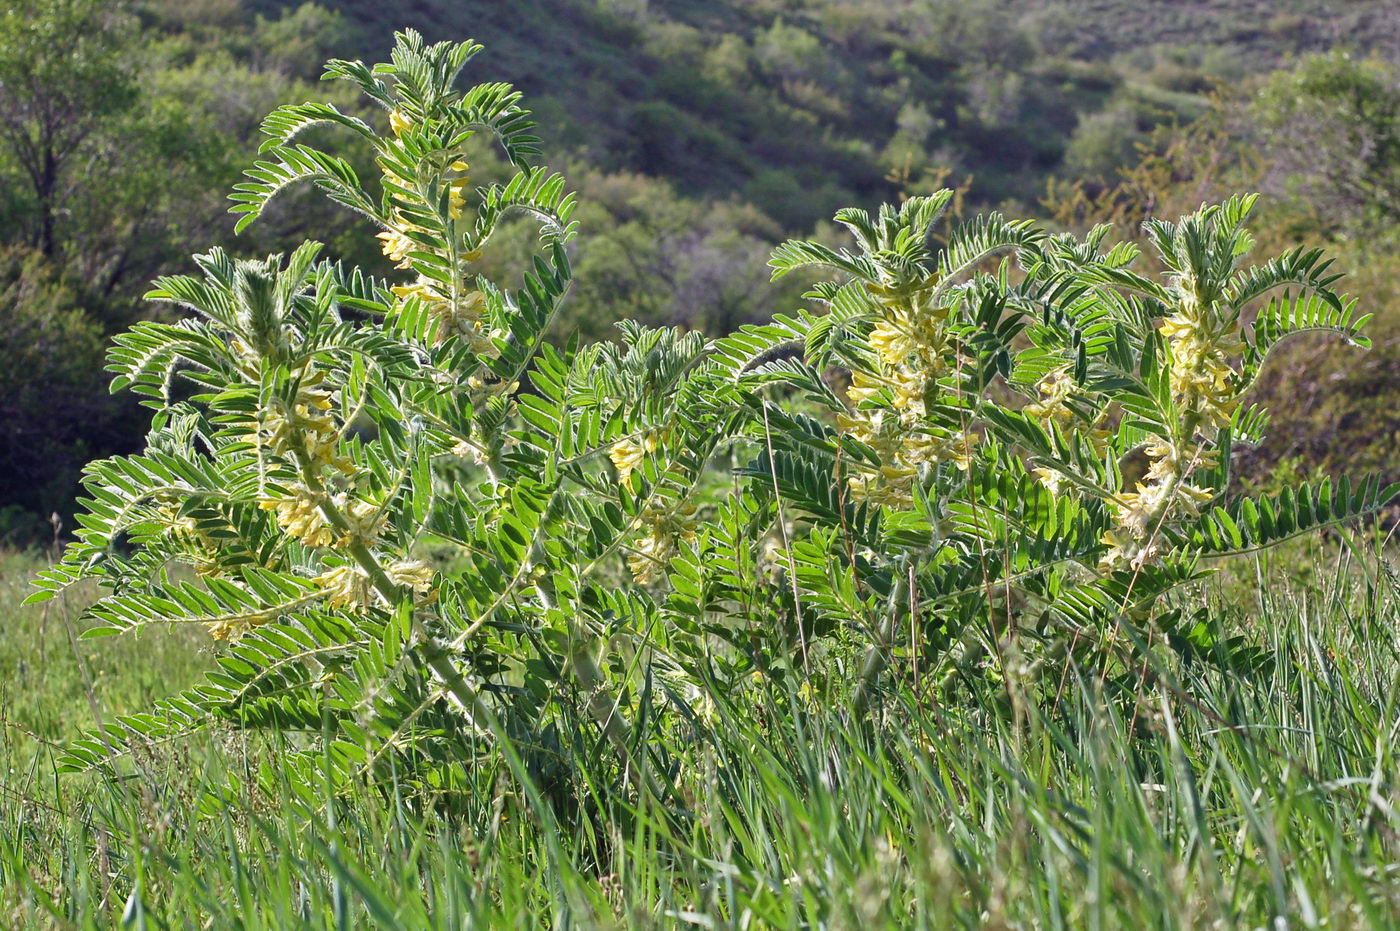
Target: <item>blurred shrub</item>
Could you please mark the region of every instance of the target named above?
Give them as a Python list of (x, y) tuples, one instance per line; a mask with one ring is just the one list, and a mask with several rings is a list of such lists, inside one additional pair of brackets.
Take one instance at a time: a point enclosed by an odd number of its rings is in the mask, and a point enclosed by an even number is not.
[[(114, 400), (106, 390), (107, 377), (102, 368), (106, 338), (100, 325), (75, 304), (74, 292), (59, 279), (41, 255), (25, 250), (13, 249), (0, 255), (0, 500), (39, 516), (68, 510), (80, 467), (95, 454), (134, 445), (140, 437), (131, 402)], [(36, 524), (10, 516), (0, 531), (19, 536), (18, 525), (32, 529)]]
[(1111, 178), (1121, 167), (1132, 162), (1138, 144), (1146, 139), (1146, 135), (1139, 127), (1137, 118), (1127, 105), (1121, 105), (1115, 109), (1083, 115), (1069, 142), (1065, 157), (1066, 166), (1076, 175), (1082, 178)]
[(273, 70), (283, 74), (307, 80), (317, 80), (321, 72), (320, 61), (328, 57), (333, 49), (344, 47), (352, 31), (350, 25), (339, 11), (308, 2), (288, 11), (278, 19), (270, 19), (259, 14), (249, 44), (249, 51), (255, 67), (261, 70)]
[(819, 81), (830, 74), (832, 59), (823, 49), (821, 41), (813, 34), (797, 26), (788, 24), (780, 17), (754, 38), (753, 56), (766, 73), (780, 81), (807, 82)]
[(1295, 70), (1278, 72), (1266, 84), (1250, 111), (1264, 151), (1293, 192), (1311, 204), (1327, 204), (1328, 212), (1339, 224), (1375, 228), (1400, 223), (1400, 74), (1394, 65), (1377, 58), (1358, 59), (1340, 52), (1305, 58)]

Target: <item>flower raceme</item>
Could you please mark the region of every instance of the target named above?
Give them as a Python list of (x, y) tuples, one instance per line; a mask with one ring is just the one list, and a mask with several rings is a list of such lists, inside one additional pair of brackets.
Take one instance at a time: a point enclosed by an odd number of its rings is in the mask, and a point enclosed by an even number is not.
[[(857, 256), (809, 243), (788, 243), (774, 256), (779, 275), (801, 265), (826, 265), (854, 278), (862, 291), (865, 326), (841, 353), (851, 371), (845, 408), (835, 412), (835, 428), (866, 454), (841, 457), (853, 501), (896, 510), (916, 510), (921, 487), (934, 515), (959, 497), (957, 471), (971, 483), (979, 470), (1006, 471), (1009, 463), (983, 460), (978, 451), (1022, 450), (1027, 457), (1010, 466), (1047, 490), (1065, 515), (1091, 504), (1108, 519), (1094, 534), (1094, 558), (1082, 560), (1106, 574), (1155, 566), (1181, 554), (1180, 541), (1226, 498), (1230, 447), (1263, 422), (1256, 414), (1239, 424), (1240, 403), (1269, 347), (1296, 329), (1333, 329), (1357, 343), (1357, 327), (1317, 252), (1295, 251), (1257, 268), (1242, 265), (1254, 241), (1243, 227), (1256, 198), (1237, 197), (1172, 223), (1151, 220), (1145, 229), (1168, 272), (1163, 284), (1129, 270), (1139, 250), (1125, 246), (1098, 252), (1108, 228), (1098, 228), (1082, 241), (1066, 236), (1048, 237), (993, 217), (980, 219), (955, 232), (943, 254), (930, 262), (926, 221), (942, 208), (938, 195), (870, 216), (854, 209), (837, 214), (860, 246)], [(1243, 310), (1253, 301), (1281, 287), (1296, 287), (1315, 296), (1294, 304), (1288, 296), (1265, 311), (1263, 340), (1251, 338), (1242, 325)], [(987, 393), (991, 374), (1025, 397), (1018, 413), (1039, 432), (1007, 431), (1003, 402)], [(1004, 264), (995, 274), (979, 275), (977, 264), (1000, 249), (1017, 249), (1026, 278), (1013, 285)], [(813, 291), (845, 315), (854, 304), (849, 288)], [(849, 333), (844, 321), (829, 332)]]
[(673, 557), (678, 553), (680, 541), (692, 543), (696, 540), (698, 523), (695, 517), (697, 508), (692, 502), (670, 505), (650, 505), (642, 513), (641, 520), (645, 533), (635, 546), (627, 561), (637, 585), (649, 585), (663, 578)]
[[(1131, 492), (1120, 492), (1112, 502), (1117, 525), (1104, 533), (1109, 549), (1102, 560), (1107, 567), (1126, 565), (1135, 569), (1161, 558), (1166, 549), (1161, 542), (1162, 531), (1198, 517), (1217, 492), (1193, 482), (1193, 476), (1218, 468), (1220, 452), (1214, 444), (1221, 431), (1227, 429), (1239, 407), (1240, 375), (1232, 363), (1246, 351), (1238, 307), (1230, 306), (1219, 282), (1205, 281), (1203, 269), (1188, 267), (1179, 270), (1168, 293), (1174, 304), (1158, 328), (1169, 361), (1168, 380), (1173, 417), (1160, 432), (1149, 433), (1144, 448), (1149, 464), (1145, 477)], [(1193, 225), (1222, 240), (1216, 249), (1231, 249), (1236, 256), (1244, 251), (1238, 228), (1229, 228), (1216, 213)]]
[[(387, 228), (376, 235), (383, 245), (383, 253), (401, 269), (413, 268), (412, 254), (434, 249), (419, 239), (434, 231), (414, 220), (426, 206), (435, 214), (436, 225), (450, 243), (457, 238), (457, 222), (465, 219), (466, 193), (470, 184), (470, 164), (446, 150), (416, 161), (429, 175), (425, 184), (414, 184), (399, 174), (397, 167), (410, 159), (402, 139), (394, 138), (379, 161), (384, 188), (392, 205), (387, 212)], [(450, 268), (446, 278), (420, 273), (411, 284), (393, 286), (392, 291), (403, 305), (417, 300), (426, 306), (434, 331), (434, 341), (439, 345), (454, 337), (465, 340), (478, 355), (495, 352), (494, 340), (504, 337), (501, 330), (487, 331), (482, 317), (488, 303), (485, 293), (466, 284), (472, 276), (471, 264), (480, 260), (481, 251), (448, 249), (437, 257)], [(392, 110), (389, 118), (395, 138), (413, 132), (421, 124), (402, 110)], [(440, 204), (428, 202), (426, 191), (445, 185), (447, 195), (445, 216)], [(432, 172), (433, 163), (446, 166)], [(410, 217), (406, 205), (416, 205)]]
[(940, 463), (949, 462), (966, 471), (976, 439), (972, 433), (928, 418), (928, 399), (942, 400), (948, 389), (942, 380), (965, 362), (949, 326), (951, 308), (935, 301), (933, 282), (909, 294), (874, 285), (866, 286), (880, 312), (866, 339), (871, 365), (853, 368), (846, 394), (853, 408), (837, 417), (838, 428), (876, 453), (881, 465), (877, 468), (855, 468), (846, 481), (855, 500), (904, 509), (913, 502), (913, 483)]
[(618, 484), (628, 484), (634, 471), (641, 466), (647, 455), (656, 451), (658, 442), (655, 436), (648, 434), (639, 442), (629, 439), (621, 440), (611, 446), (609, 455), (617, 474)]

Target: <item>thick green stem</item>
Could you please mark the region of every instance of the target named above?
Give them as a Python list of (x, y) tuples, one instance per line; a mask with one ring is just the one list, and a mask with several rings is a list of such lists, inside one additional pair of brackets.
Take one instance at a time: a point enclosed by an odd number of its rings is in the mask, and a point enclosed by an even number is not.
[(860, 678), (852, 703), (852, 708), (856, 715), (863, 715), (867, 711), (872, 693), (880, 676), (888, 666), (890, 656), (898, 629), (899, 618), (908, 599), (909, 585), (906, 570), (901, 567), (890, 596), (886, 615), (877, 636), (877, 640), (868, 646), (865, 653)]
[[(452, 664), (443, 645), (430, 635), (416, 614), (413, 619), (414, 634), (424, 643), (423, 656), (433, 675), (452, 697), (473, 726), (481, 730), (491, 718), (491, 712), (477, 693)], [(405, 590), (392, 581), (363, 540), (352, 539), (346, 551), (365, 573), (378, 593), (392, 606), (407, 595)], [(352, 529), (349, 520), (327, 495), (323, 484), (303, 452), (298, 450), (298, 459), (303, 480), (309, 489), (319, 497), (319, 508), (329, 524), (344, 535)]]
[(956, 655), (951, 657), (948, 663), (948, 667), (940, 679), (937, 687), (939, 696), (946, 696), (961, 675), (967, 673), (969, 669), (987, 654), (987, 645), (981, 640), (975, 627), (970, 626), (954, 648)]
[[(570, 648), (569, 655), (569, 668), (577, 684), (586, 696), (588, 713), (621, 758), (627, 779), (639, 793), (649, 793), (658, 800), (664, 798), (664, 793), (633, 749), (631, 728), (616, 700), (607, 689), (604, 675), (588, 647), (587, 641), (571, 620), (569, 627)], [(556, 606), (554, 596), (547, 583), (542, 582), (535, 588), (541, 603), (548, 611)]]
[[(490, 712), (480, 697), (451, 662), (448, 652), (444, 645), (429, 633), (415, 613), (412, 621), (414, 634), (423, 644), (422, 654), (427, 665), (442, 686), (447, 689), (461, 711), (475, 727), (484, 728), (484, 722), (489, 720)], [(366, 544), (357, 540), (348, 547), (349, 554), (367, 574), (377, 591), (391, 604), (406, 596), (404, 589), (394, 584), (374, 557)]]

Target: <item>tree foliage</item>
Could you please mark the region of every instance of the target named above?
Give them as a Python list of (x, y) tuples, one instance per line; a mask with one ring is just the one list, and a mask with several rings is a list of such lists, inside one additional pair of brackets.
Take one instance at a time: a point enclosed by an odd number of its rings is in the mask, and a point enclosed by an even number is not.
[(1331, 206), (1333, 224), (1355, 224), (1369, 231), (1388, 228), (1400, 218), (1400, 74), (1394, 65), (1379, 58), (1362, 59), (1338, 52), (1305, 58), (1294, 70), (1276, 73), (1266, 84), (1252, 108), (1265, 153), (1274, 161), (1295, 191), (1315, 203), (1324, 200)]

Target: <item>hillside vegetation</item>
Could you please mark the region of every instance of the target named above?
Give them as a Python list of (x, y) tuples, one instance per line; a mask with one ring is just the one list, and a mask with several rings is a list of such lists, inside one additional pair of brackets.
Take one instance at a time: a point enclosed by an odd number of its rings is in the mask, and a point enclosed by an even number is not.
[(1108, 174), (1155, 125), (1189, 120), (1203, 112), (1213, 83), (1234, 83), (1306, 53), (1341, 47), (1392, 54), (1400, 49), (1400, 16), (1383, 0), (1234, 3), (1214, 0), (1145, 4), (1099, 0), (1018, 3), (995, 0), (596, 0), (502, 4), (481, 0), (427, 0), (409, 5), (351, 0), (330, 6), (343, 15), (358, 53), (373, 55), (386, 34), (406, 23), (437, 39), (470, 34), (487, 43), (502, 75), (525, 91), (555, 134), (550, 143), (585, 150), (590, 161), (607, 171), (628, 170), (668, 179), (687, 195), (742, 198), (791, 229), (805, 229), (844, 204), (932, 190), (943, 180), (974, 180), (970, 192), (979, 203), (1036, 202), (1050, 174)]

